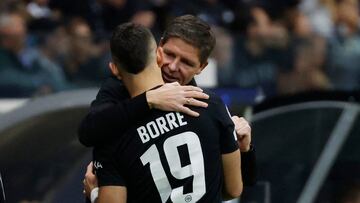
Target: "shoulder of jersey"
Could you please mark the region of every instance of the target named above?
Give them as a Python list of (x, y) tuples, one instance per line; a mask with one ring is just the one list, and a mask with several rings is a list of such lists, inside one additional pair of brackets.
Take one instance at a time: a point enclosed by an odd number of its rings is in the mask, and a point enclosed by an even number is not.
[(219, 96), (213, 92), (209, 90), (205, 89), (204, 92), (205, 93), (209, 95), (209, 100), (206, 102), (211, 103), (213, 103), (217, 104), (218, 103), (222, 103), (222, 101), (220, 97), (221, 96)]

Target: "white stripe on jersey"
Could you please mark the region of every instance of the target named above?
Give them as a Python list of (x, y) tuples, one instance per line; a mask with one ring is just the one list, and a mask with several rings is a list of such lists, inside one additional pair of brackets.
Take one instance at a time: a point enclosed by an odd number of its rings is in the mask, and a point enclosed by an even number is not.
[[(237, 136), (235, 130), (235, 125), (234, 128), (233, 133), (235, 141), (237, 141)], [(225, 104), (225, 107), (230, 118), (232, 121), (231, 116), (231, 115), (229, 111), (227, 106)]]

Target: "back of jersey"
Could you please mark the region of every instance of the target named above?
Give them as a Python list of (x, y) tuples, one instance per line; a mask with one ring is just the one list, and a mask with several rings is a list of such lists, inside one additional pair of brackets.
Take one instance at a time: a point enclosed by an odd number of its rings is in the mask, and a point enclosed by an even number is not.
[(233, 152), (238, 149), (234, 134), (234, 126), (224, 105), (218, 97), (211, 94), (208, 109), (196, 109), (202, 115), (197, 118), (187, 116), (177, 112), (170, 112), (154, 111), (152, 115), (139, 122), (124, 135), (119, 135), (119, 139), (113, 145), (111, 160), (102, 160), (102, 169), (98, 171), (100, 186), (102, 181), (111, 178), (103, 174), (113, 173), (112, 181), (117, 178), (118, 183), (112, 183), (126, 186), (128, 193), (128, 202), (187, 202), (221, 202), (222, 179), (221, 154)]

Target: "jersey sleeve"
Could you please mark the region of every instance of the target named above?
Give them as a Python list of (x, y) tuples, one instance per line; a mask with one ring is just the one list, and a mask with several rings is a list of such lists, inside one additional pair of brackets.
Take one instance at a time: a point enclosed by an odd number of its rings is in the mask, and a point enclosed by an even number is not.
[(218, 124), (220, 131), (220, 141), (221, 153), (223, 154), (230, 153), (235, 151), (240, 148), (239, 147), (237, 141), (234, 124), (232, 120), (229, 112), (226, 106), (222, 101), (220, 97), (219, 97), (214, 94), (210, 94), (211, 101), (211, 105), (215, 105), (213, 106), (214, 112), (214, 118)]
[(151, 112), (147, 102), (145, 93), (131, 99), (128, 99), (128, 95), (124, 86), (118, 81), (110, 77), (110, 81), (104, 83), (99, 92), (96, 99), (92, 103), (90, 110), (80, 123), (78, 130), (78, 138), (83, 145), (90, 147), (95, 146), (99, 146), (105, 143), (110, 142), (115, 135), (114, 132), (120, 133), (126, 131), (130, 124), (140, 119)]
[(106, 146), (108, 147), (98, 147), (94, 148), (93, 153), (93, 164), (95, 173), (98, 179), (98, 183), (99, 187), (104, 186), (126, 186), (125, 181), (122, 176), (121, 173), (120, 169), (117, 164), (116, 159), (113, 153), (115, 151), (109, 147), (111, 146)]
[[(222, 132), (220, 140), (221, 146), (221, 151), (224, 155), (224, 153), (230, 153), (238, 149), (238, 144), (236, 140), (236, 134), (234, 129), (234, 125), (231, 119), (231, 116), (226, 106), (219, 97), (211, 93), (210, 96), (211, 100), (215, 107), (218, 107), (215, 115), (214, 116), (217, 121), (220, 125), (220, 129), (222, 129)], [(241, 152), (241, 168), (243, 181), (245, 186), (252, 186), (256, 184), (257, 178), (257, 171), (255, 151), (253, 145), (248, 152)]]

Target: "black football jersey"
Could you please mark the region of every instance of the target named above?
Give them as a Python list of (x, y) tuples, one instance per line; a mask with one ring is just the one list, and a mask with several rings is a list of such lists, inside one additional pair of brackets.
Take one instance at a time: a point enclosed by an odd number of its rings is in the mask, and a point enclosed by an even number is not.
[(95, 171), (98, 178), (99, 186), (127, 186), (127, 201), (140, 203), (147, 202), (158, 203), (172, 202), (176, 203), (181, 202), (202, 202), (206, 203), (221, 202), (222, 187), (223, 177), (221, 155), (236, 151), (238, 148), (234, 126), (226, 107), (218, 96), (207, 92), (210, 96), (207, 108), (193, 108), (200, 113), (200, 117), (193, 117), (177, 112), (168, 112), (153, 110), (150, 116), (145, 117), (137, 122), (125, 133), (119, 134), (117, 139), (105, 146), (94, 148), (94, 161)]

